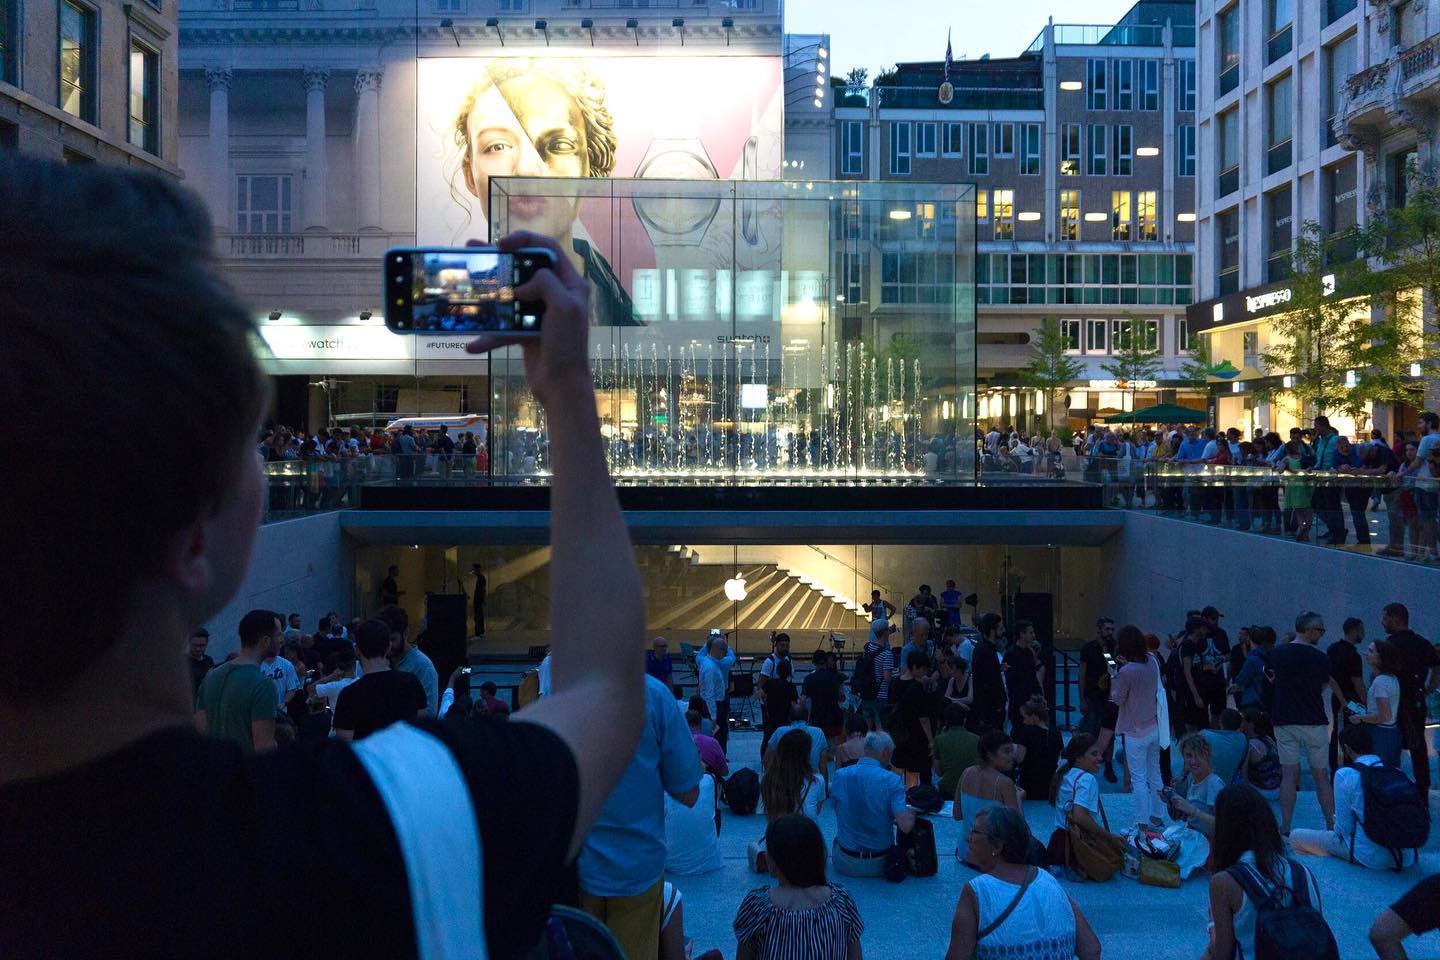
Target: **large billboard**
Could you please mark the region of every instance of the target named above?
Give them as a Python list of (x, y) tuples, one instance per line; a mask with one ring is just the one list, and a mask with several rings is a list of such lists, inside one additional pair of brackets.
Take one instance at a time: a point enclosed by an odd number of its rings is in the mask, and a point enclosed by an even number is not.
[[(488, 236), (486, 200), (490, 177), (516, 176), (684, 179), (779, 179), (783, 161), (783, 77), (780, 57), (560, 57), (546, 58), (426, 58), (419, 61), (417, 83), (417, 236), (421, 244), (452, 244)], [(585, 233), (583, 224), (572, 224), (578, 236)]]

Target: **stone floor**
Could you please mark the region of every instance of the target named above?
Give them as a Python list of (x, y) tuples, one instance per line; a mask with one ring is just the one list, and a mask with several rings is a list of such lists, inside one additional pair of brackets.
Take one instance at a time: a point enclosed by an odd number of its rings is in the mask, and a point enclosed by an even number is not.
[[(1098, 933), (1106, 958), (1196, 958), (1207, 944), (1208, 884), (1199, 874), (1175, 890), (1148, 887), (1120, 876), (1105, 884), (1064, 883)], [(841, 879), (856, 901), (867, 926), (861, 943), (868, 958), (941, 958), (947, 948), (951, 916), (961, 887), (974, 874), (952, 858), (961, 825), (952, 819), (934, 817), (940, 866), (938, 876), (891, 884), (881, 879)], [(1323, 910), (1334, 931), (1344, 960), (1375, 957), (1366, 935), (1372, 919), (1420, 878), (1440, 869), (1440, 830), (1435, 830), (1418, 866), (1399, 874), (1375, 871), (1325, 858), (1305, 857), (1305, 863), (1315, 872), (1322, 894)], [(716, 946), (728, 959), (736, 951), (731, 924), (743, 893), (769, 881), (747, 871), (746, 846), (764, 833), (764, 816), (734, 817), (727, 809), (720, 839), (724, 869), (707, 875), (669, 878), (683, 891), (686, 934), (694, 939), (695, 954)], [(742, 730), (730, 738), (731, 764), (758, 768), (759, 734)], [(1042, 801), (1027, 802), (1026, 816), (1037, 835), (1047, 839), (1053, 825), (1053, 809)], [(1106, 809), (1113, 825), (1126, 822), (1131, 808), (1130, 797), (1107, 783)], [(1324, 825), (1312, 791), (1301, 794), (1294, 822), (1298, 828)], [(1440, 932), (1407, 942), (1411, 958), (1440, 958)], [(827, 804), (820, 821), (828, 844), (834, 833), (833, 812)], [(1440, 793), (1432, 793), (1432, 822), (1440, 822)]]

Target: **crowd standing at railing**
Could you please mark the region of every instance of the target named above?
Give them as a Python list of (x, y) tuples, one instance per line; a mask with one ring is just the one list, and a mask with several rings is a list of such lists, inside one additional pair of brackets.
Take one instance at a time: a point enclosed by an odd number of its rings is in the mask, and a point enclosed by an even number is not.
[[(1092, 426), (1072, 439), (1081, 479), (1103, 485), (1110, 505), (1146, 509), (1217, 525), (1333, 545), (1373, 543), (1369, 515), (1384, 511), (1387, 536), (1378, 554), (1425, 562), (1440, 562), (1440, 415), (1427, 411), (1419, 415), (1417, 433), (1397, 432), (1392, 443), (1376, 428), (1363, 438), (1342, 437), (1325, 416), (1315, 416), (1310, 427), (1293, 427), (1285, 439), (1273, 431), (1257, 430), (1248, 439), (1238, 430), (1175, 424), (1134, 429)], [(1066, 478), (1066, 464), (1058, 434), (1027, 436), (1023, 430), (995, 427), (977, 434), (983, 470)]]

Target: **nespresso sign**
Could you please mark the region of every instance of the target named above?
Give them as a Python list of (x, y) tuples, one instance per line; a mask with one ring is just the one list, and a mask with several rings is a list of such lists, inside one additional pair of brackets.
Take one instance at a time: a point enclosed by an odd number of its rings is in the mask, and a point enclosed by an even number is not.
[[(1286, 312), (1296, 293), (1290, 286), (1281, 284), (1258, 288), (1190, 305), (1185, 312), (1191, 333), (1218, 327), (1249, 322), (1269, 315)], [(1322, 277), (1322, 295), (1331, 297), (1336, 291), (1336, 277), (1331, 274)]]

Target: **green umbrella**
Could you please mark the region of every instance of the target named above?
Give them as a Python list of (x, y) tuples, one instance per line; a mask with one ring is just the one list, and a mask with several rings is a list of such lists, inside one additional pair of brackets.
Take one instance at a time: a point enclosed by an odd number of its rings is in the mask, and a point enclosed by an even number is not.
[(1111, 422), (1139, 423), (1206, 423), (1209, 416), (1203, 411), (1174, 404), (1161, 404), (1127, 413), (1110, 419)]

